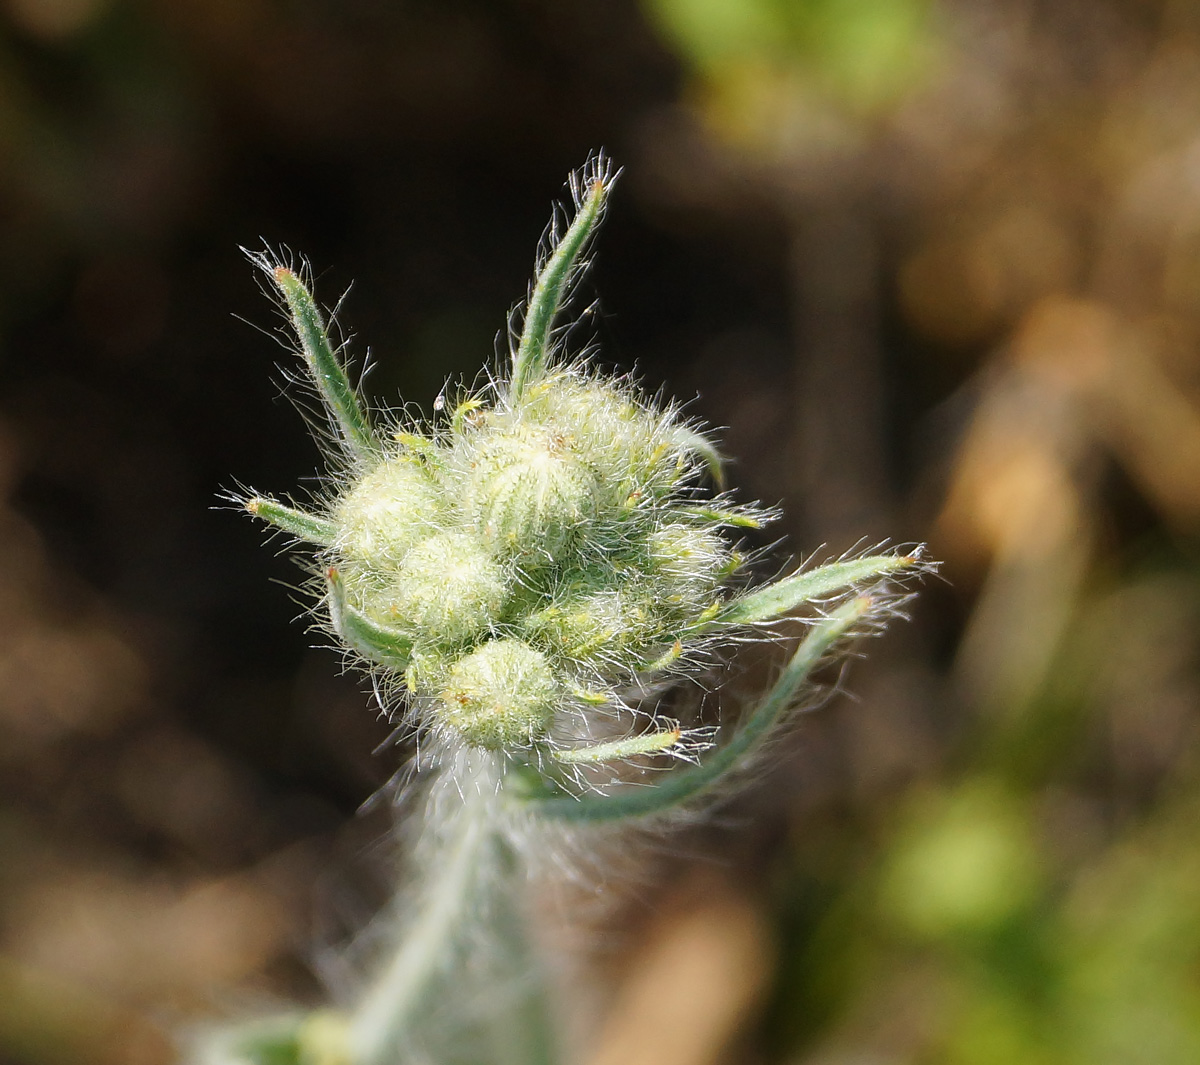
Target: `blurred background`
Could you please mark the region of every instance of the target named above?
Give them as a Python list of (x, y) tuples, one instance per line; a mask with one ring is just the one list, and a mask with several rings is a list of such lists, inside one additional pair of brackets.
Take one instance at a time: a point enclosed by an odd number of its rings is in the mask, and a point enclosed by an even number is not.
[(276, 492), (315, 482), (321, 460), (284, 392), (275, 316), (238, 246), (286, 245), (310, 257), (328, 306), (354, 282), (339, 319), (360, 359), (371, 349), (370, 395), (430, 403), (446, 377), (476, 372), (528, 278), (535, 244), (567, 172), (603, 145), (624, 168), (588, 283), (605, 359), (668, 389), (723, 433), (744, 498), (784, 503), (782, 555), (838, 554), (858, 543), (928, 541), (943, 573), (846, 679), (852, 694), (804, 718), (770, 772), (717, 823), (656, 847), (633, 884), (573, 909), (579, 1062), (1036, 1065), (1200, 1062), (1200, 7), (1189, 0), (4, 0), (0, 5), (0, 1062), (166, 1065), (177, 1026), (280, 998), (320, 1001), (319, 977), (338, 979), (335, 943), (385, 896), (387, 803), (355, 813), (402, 761), (363, 691), (304, 625), (300, 569), (219, 498), (239, 482)]

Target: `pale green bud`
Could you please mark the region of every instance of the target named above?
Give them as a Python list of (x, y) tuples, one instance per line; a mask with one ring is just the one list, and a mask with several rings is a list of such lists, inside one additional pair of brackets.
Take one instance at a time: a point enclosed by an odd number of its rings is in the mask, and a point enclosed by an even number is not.
[(651, 569), (659, 579), (661, 599), (670, 607), (685, 610), (700, 610), (709, 606), (728, 570), (732, 553), (726, 541), (714, 532), (682, 526), (669, 526), (653, 531), (648, 538), (648, 552)]
[[(917, 562), (914, 555), (847, 560), (740, 594), (728, 587), (742, 561), (727, 538), (728, 531), (760, 527), (772, 514), (705, 489), (704, 473), (722, 488), (720, 455), (704, 434), (625, 379), (607, 379), (563, 349), (556, 322), (567, 303), (591, 234), (598, 223), (613, 175), (601, 157), (573, 180), (574, 218), (553, 230), (519, 324), (508, 372), (493, 375), (487, 387), (466, 391), (427, 426), (405, 416), (386, 416), (378, 427), (356, 393), (303, 278), (268, 254), (255, 257), (285, 299), (303, 357), (340, 452), (330, 480), (347, 479), (313, 514), (259, 494), (243, 500), (248, 510), (285, 533), (317, 547), (326, 576), (328, 626), (351, 652), (377, 673), (385, 694), (407, 688), (417, 713), (445, 741), (525, 753), (536, 742), (539, 767), (547, 756), (572, 766), (672, 750), (682, 737), (670, 721), (648, 732), (571, 748), (566, 730), (553, 730), (556, 708), (569, 701), (589, 735), (589, 705), (616, 712), (642, 681), (657, 675), (698, 676), (725, 630), (761, 625), (812, 602), (857, 591)], [(801, 646), (792, 676), (799, 679), (873, 602), (866, 596), (851, 609), (831, 613)], [(771, 720), (790, 706), (797, 681), (788, 680), (768, 702)], [(733, 766), (741, 756), (731, 744), (727, 758)]]
[(336, 551), (347, 560), (384, 568), (398, 565), (410, 548), (429, 534), (440, 507), (438, 487), (418, 460), (405, 456), (389, 457), (356, 484), (337, 504), (334, 516), (339, 528), (334, 545)]
[(525, 431), (515, 428), (497, 432), (481, 444), (472, 459), (465, 506), (486, 539), (502, 552), (553, 561), (562, 556), (574, 542), (582, 525), (596, 514), (597, 476), (573, 454), (566, 436), (546, 429)]
[(506, 599), (506, 585), (502, 569), (476, 537), (467, 532), (453, 531), (434, 534), (411, 548), (398, 568), (394, 582), (378, 594), (388, 597), (385, 608), (394, 625), (411, 631), (423, 643), (453, 645), (484, 633), (498, 617)]
[(666, 493), (693, 469), (685, 448), (677, 438), (676, 427), (670, 415), (641, 406), (629, 391), (609, 382), (561, 373), (542, 382), (529, 392), (526, 415), (572, 436), (581, 459), (595, 470), (605, 495), (605, 504), (623, 506), (636, 503), (644, 496)]
[(444, 684), (450, 668), (456, 656), (452, 653), (448, 655), (443, 651), (424, 647), (413, 652), (404, 674), (404, 682), (409, 691), (421, 695), (431, 695), (436, 693)]
[(532, 614), (526, 621), (526, 631), (534, 641), (576, 665), (586, 666), (593, 662), (601, 671), (627, 656), (632, 663), (644, 657), (644, 646), (657, 635), (657, 619), (648, 598), (632, 589), (613, 589), (568, 598)]
[(471, 744), (490, 749), (507, 749), (524, 746), (545, 735), (553, 721), (562, 693), (546, 656), (521, 640), (505, 638), (489, 641), (460, 659), (451, 667), (446, 685), (439, 695), (434, 714)]

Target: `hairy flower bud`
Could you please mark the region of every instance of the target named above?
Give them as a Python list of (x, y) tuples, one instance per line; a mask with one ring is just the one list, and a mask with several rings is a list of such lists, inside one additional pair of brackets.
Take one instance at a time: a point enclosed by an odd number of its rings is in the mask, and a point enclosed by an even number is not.
[(405, 454), (386, 458), (338, 501), (335, 512), (338, 528), (335, 550), (346, 560), (387, 568), (398, 566), (410, 548), (431, 533), (443, 504), (438, 487), (417, 459)]
[(561, 558), (596, 512), (597, 476), (571, 450), (564, 435), (548, 430), (494, 432), (475, 452), (464, 505), (485, 539), (506, 554), (525, 556), (526, 560), (551, 562)]
[(396, 573), (395, 580), (380, 594), (386, 598), (386, 608), (397, 628), (413, 631), (420, 642), (451, 647), (486, 632), (498, 618), (507, 593), (502, 569), (477, 537), (466, 531), (436, 533), (410, 549)]
[(568, 433), (578, 440), (581, 456), (597, 474), (606, 505), (624, 507), (645, 497), (663, 495), (692, 470), (674, 436), (676, 425), (672, 416), (648, 409), (616, 383), (560, 371), (531, 392), (527, 416), (561, 433)]
[(502, 638), (484, 643), (476, 650), (455, 662), (439, 695), (435, 711), (437, 718), (454, 729), (470, 743), (490, 750), (525, 746), (544, 735), (552, 723), (562, 693), (546, 656), (518, 639)]
[[(439, 736), (546, 764), (547, 754), (568, 766), (669, 749), (687, 741), (674, 725), (599, 743), (585, 707), (606, 703), (615, 718), (625, 693), (645, 688), (646, 679), (667, 670), (682, 676), (704, 663), (707, 651), (733, 626), (754, 626), (821, 594), (821, 583), (795, 576), (774, 587), (737, 595), (730, 582), (741, 564), (727, 530), (759, 526), (768, 513), (707, 489), (706, 476), (721, 485), (720, 459), (708, 438), (623, 378), (609, 378), (558, 350), (555, 325), (613, 180), (605, 160), (599, 157), (573, 185), (576, 213), (566, 230), (553, 227), (511, 355), (511, 366), (428, 423), (399, 414), (378, 434), (327, 337), (319, 311), (300, 276), (266, 255), (259, 258), (287, 304), (312, 380), (330, 417), (331, 434), (345, 454), (335, 467), (345, 479), (322, 513), (304, 513), (266, 496), (245, 500), (253, 514), (320, 548), (328, 622), (350, 654), (383, 677), (383, 692), (409, 691)], [(830, 577), (840, 589), (908, 563), (884, 556), (862, 569), (844, 566)], [(582, 715), (556, 715), (568, 699)], [(573, 721), (585, 746), (570, 746)]]
[(613, 663), (624, 662), (627, 669), (646, 658), (656, 633), (654, 610), (644, 590), (640, 593), (633, 589), (609, 589), (586, 595), (578, 595), (562, 599), (527, 617), (526, 630), (534, 641), (577, 668), (595, 668), (601, 662), (608, 663), (610, 673)]
[(724, 574), (731, 562), (732, 552), (728, 544), (712, 531), (679, 525), (670, 525), (650, 533), (647, 544), (650, 567), (656, 574), (662, 599), (674, 610), (701, 610), (710, 605), (718, 593)]

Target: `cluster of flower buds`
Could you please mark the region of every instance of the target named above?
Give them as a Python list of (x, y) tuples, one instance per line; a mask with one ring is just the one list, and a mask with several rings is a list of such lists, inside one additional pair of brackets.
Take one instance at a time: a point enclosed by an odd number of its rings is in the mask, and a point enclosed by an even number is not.
[(329, 624), (338, 636), (410, 709), (417, 726), (447, 741), (498, 751), (536, 765), (600, 763), (646, 753), (695, 751), (675, 723), (651, 718), (648, 725), (597, 741), (594, 718), (614, 720), (651, 677), (693, 671), (722, 633), (776, 617), (800, 603), (912, 564), (911, 556), (883, 556), (840, 563), (820, 581), (815, 570), (758, 590), (733, 594), (733, 579), (744, 561), (726, 533), (760, 524), (769, 515), (721, 494), (719, 459), (711, 442), (672, 409), (661, 409), (628, 382), (600, 375), (584, 360), (560, 357), (554, 324), (570, 292), (613, 182), (608, 163), (600, 156), (571, 180), (574, 216), (553, 222), (506, 372), (442, 408), (430, 425), (388, 415), (384, 431), (372, 425), (333, 347), (308, 287), (293, 269), (264, 254), (255, 257), (279, 291), (342, 454), (332, 495), (313, 513), (259, 495), (244, 501), (251, 513), (320, 548)]

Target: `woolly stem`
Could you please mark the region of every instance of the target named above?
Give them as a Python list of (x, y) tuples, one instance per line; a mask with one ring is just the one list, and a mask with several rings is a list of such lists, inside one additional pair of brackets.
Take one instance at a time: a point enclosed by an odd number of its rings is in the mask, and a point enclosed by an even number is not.
[(495, 1056), (494, 1065), (558, 1065), (559, 1045), (548, 993), (548, 982), (544, 963), (531, 941), (528, 923), (521, 903), (528, 893), (518, 890), (527, 872), (520, 857), (511, 846), (500, 844), (497, 863), (498, 875), (503, 881), (489, 908), (489, 920), (502, 970), (491, 978), (494, 982), (510, 984), (510, 996), (505, 1008), (493, 1010), (488, 1027), (488, 1047)]
[(404, 1042), (414, 1025), (433, 981), (453, 960), (471, 921), (473, 905), (477, 903), (488, 855), (495, 845), (494, 784), (488, 771), (477, 765), (472, 778), (461, 781), (462, 803), (454, 810), (444, 846), (423, 886), (415, 916), (397, 950), (351, 1016), (347, 1035), (348, 1061), (356, 1065), (393, 1065), (404, 1058)]

